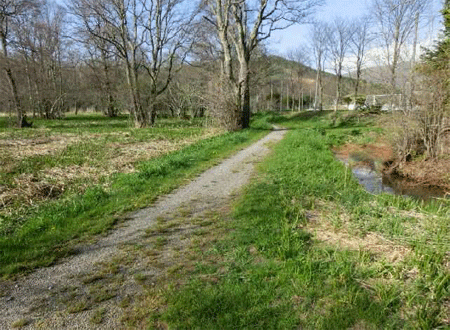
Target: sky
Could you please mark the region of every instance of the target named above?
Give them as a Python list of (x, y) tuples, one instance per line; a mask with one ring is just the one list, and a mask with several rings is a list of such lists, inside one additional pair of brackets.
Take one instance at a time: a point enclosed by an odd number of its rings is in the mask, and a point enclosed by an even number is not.
[[(322, 6), (317, 12), (314, 18), (320, 21), (331, 22), (336, 17), (348, 18), (349, 19), (361, 17), (368, 13), (367, 8), (370, 6), (371, 0), (326, 0), (326, 5)], [(270, 53), (280, 55), (285, 55), (291, 50), (298, 48), (299, 46), (308, 42), (310, 25), (300, 25), (298, 26), (293, 26), (286, 30), (276, 31), (267, 46)], [(422, 38), (425, 39), (432, 34), (434, 38), (441, 27), (439, 10), (442, 10), (442, 0), (429, 0), (429, 4), (430, 12), (426, 15), (428, 18), (434, 17), (434, 21), (429, 19), (430, 23), (423, 27)]]

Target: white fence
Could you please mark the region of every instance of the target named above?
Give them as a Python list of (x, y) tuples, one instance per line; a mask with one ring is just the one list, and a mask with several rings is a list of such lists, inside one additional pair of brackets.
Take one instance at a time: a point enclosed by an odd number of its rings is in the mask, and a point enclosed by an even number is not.
[(403, 104), (404, 102), (403, 94), (386, 94), (382, 95), (368, 95), (365, 102), (365, 106), (381, 106), (381, 109), (385, 111), (395, 110), (399, 110)]

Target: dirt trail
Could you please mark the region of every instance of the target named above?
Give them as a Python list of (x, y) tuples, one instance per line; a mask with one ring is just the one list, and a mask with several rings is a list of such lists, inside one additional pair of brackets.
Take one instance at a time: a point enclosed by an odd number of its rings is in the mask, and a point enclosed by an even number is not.
[[(267, 143), (273, 143), (281, 140), (285, 132), (281, 130), (275, 130), (261, 140), (207, 171), (187, 185), (160, 199), (151, 207), (139, 211), (131, 215), (129, 220), (121, 227), (91, 246), (80, 247), (77, 254), (53, 266), (40, 269), (26, 277), (14, 282), (0, 282), (0, 329), (9, 329), (22, 327), (28, 329), (122, 329), (123, 325), (118, 318), (122, 313), (119, 304), (124, 298), (139, 294), (138, 277), (131, 272), (110, 271), (115, 277), (118, 273), (123, 279), (114, 286), (114, 290), (95, 284), (97, 280), (108, 280), (112, 276), (104, 272), (98, 272), (113, 260), (126, 258), (127, 253), (122, 247), (132, 244), (145, 244), (146, 231), (157, 223), (158, 219), (169, 216), (184, 206), (189, 206), (191, 215), (214, 210), (224, 205), (243, 185), (247, 184), (254, 170), (254, 165), (270, 152)], [(158, 277), (158, 271), (152, 271), (141, 265), (140, 271), (149, 273), (153, 279)], [(105, 301), (109, 301), (101, 311), (88, 307), (88, 303), (99, 305)], [(102, 322), (95, 322), (95, 313), (99, 314)], [(134, 261), (134, 273), (139, 268)]]

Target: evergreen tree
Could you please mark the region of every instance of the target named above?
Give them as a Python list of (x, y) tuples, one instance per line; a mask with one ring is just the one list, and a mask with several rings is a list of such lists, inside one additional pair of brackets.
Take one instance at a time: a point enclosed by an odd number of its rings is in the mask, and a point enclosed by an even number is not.
[(433, 49), (427, 49), (422, 59), (427, 63), (433, 66), (437, 70), (441, 69), (445, 69), (450, 58), (450, 0), (445, 0), (443, 9), (441, 11), (444, 21), (443, 20), (444, 28), (443, 33), (440, 39), (437, 43)]

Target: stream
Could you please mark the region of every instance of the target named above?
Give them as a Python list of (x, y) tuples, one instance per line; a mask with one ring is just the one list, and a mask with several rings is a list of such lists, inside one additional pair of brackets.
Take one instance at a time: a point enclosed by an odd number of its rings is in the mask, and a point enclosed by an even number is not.
[[(409, 185), (405, 185), (404, 180), (400, 179), (394, 175), (387, 175), (377, 171), (368, 165), (357, 165), (355, 166), (351, 166), (352, 172), (354, 176), (363, 187), (370, 193), (377, 194), (385, 193), (412, 197), (417, 199), (428, 200), (435, 198), (449, 198), (446, 194), (445, 190), (438, 187), (427, 187), (418, 185), (414, 186)], [(348, 159), (343, 159), (337, 158), (347, 166), (350, 167)]]

